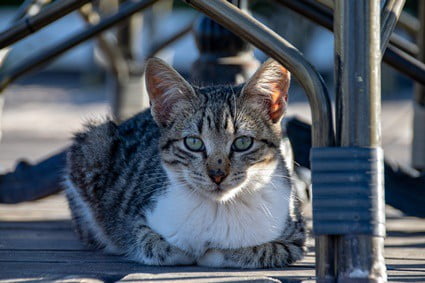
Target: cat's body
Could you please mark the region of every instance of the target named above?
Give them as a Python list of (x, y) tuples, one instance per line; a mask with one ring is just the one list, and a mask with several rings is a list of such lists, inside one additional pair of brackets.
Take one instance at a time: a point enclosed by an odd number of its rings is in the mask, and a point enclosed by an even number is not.
[(276, 120), (273, 112), (244, 106), (247, 87), (192, 88), (161, 62), (155, 61), (147, 71), (148, 87), (153, 104), (151, 113), (146, 111), (117, 126), (112, 122), (89, 126), (86, 131), (77, 135), (68, 157), (67, 194), (78, 233), (84, 242), (114, 253), (125, 254), (133, 259), (146, 264), (168, 265), (197, 263), (201, 265), (212, 266), (257, 268), (282, 266), (302, 258), (305, 241), (305, 228), (291, 181), (291, 173), (285, 162), (286, 153), (281, 144), (279, 121), (283, 113)]

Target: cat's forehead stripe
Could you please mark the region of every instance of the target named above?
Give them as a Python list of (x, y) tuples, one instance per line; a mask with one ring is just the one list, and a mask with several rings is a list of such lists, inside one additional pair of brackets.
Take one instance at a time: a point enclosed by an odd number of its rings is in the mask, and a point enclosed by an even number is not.
[[(202, 119), (198, 123), (206, 124), (206, 128), (210, 131), (212, 130), (219, 131), (227, 130), (231, 127), (229, 126), (234, 123), (233, 119), (229, 113), (230, 113), (229, 109), (226, 107), (226, 103), (221, 105), (215, 105), (215, 107), (208, 107), (203, 114)], [(198, 131), (201, 133), (203, 131)]]
[(231, 129), (236, 130), (234, 119), (236, 115), (236, 96), (239, 90), (231, 87), (225, 87), (215, 88), (206, 87), (204, 88), (198, 89), (198, 93), (203, 99), (203, 107), (199, 110), (202, 111), (202, 118), (198, 121), (198, 130), (201, 135), (203, 128), (200, 123), (205, 124), (208, 130), (214, 130), (218, 131)]

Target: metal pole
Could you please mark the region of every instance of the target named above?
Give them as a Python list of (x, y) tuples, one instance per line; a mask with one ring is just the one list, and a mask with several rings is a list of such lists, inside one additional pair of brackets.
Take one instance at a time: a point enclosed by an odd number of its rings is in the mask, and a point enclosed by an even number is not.
[[(422, 85), (416, 84), (415, 89), (414, 106), (413, 129), (413, 136), (411, 153), (412, 165), (416, 169), (421, 171), (425, 171), (425, 87)], [(419, 8), (420, 28), (418, 33), (418, 37), (419, 53), (418, 59), (424, 62), (425, 58), (425, 1), (418, 1)]]
[(15, 22), (26, 16), (32, 16), (40, 12), (40, 11), (43, 7), (51, 2), (51, 0), (25, 0), (20, 6), (18, 10), (15, 14), (11, 22)]
[(0, 74), (0, 92), (12, 82), (21, 76), (47, 63), (77, 45), (110, 28), (116, 24), (121, 22), (131, 15), (141, 11), (155, 3), (158, 0), (142, 0), (138, 2), (126, 5), (117, 13), (104, 19), (98, 24), (90, 28), (79, 33), (70, 39), (66, 40), (31, 57), (27, 60), (15, 67), (5, 74)]
[[(375, 232), (364, 234), (355, 232), (350, 234), (344, 233), (337, 237), (337, 266), (338, 282), (381, 282), (386, 281), (386, 271), (383, 253), (384, 243), (383, 232), (385, 219), (383, 185), (383, 171), (382, 156), (380, 148), (381, 142), (380, 115), (380, 66), (381, 62), (380, 41), (380, 8), (379, 1), (361, 0), (336, 0), (334, 13), (335, 53), (336, 64), (335, 69), (337, 81), (336, 91), (337, 103), (337, 114), (339, 125), (337, 129), (337, 144), (343, 147), (349, 147), (355, 150), (361, 150), (370, 149), (375, 150), (376, 159), (367, 160), (364, 164), (373, 169), (369, 176), (361, 175), (368, 181), (361, 189), (366, 194), (372, 196), (371, 208), (364, 209), (370, 222), (365, 224), (368, 229)], [(361, 208), (357, 207), (358, 215), (362, 215)], [(362, 185), (363, 179), (359, 179), (358, 184)], [(339, 189), (344, 191), (344, 186)], [(346, 193), (350, 193), (347, 189)]]
[(419, 53), (419, 49), (418, 45), (414, 43), (407, 39), (406, 39), (402, 36), (395, 33), (394, 32), (391, 36), (391, 43), (395, 44), (393, 45), (399, 48), (404, 52), (412, 56), (417, 56)]
[(408, 33), (412, 36), (416, 36), (418, 33), (420, 28), (420, 24), (418, 19), (414, 16), (406, 12), (402, 12), (399, 20), (398, 25), (402, 28)]
[(393, 45), (389, 45), (387, 48), (385, 53), (383, 57), (384, 61), (390, 66), (399, 71), (413, 80), (421, 84), (421, 85), (425, 85), (425, 64), (414, 58)]
[(382, 54), (384, 53), (389, 41), (392, 36), (393, 31), (397, 23), (404, 6), (406, 0), (386, 0), (385, 4), (381, 13), (381, 48)]
[[(380, 60), (373, 57), (382, 53), (374, 47), (380, 41), (375, 39), (376, 34), (380, 29), (372, 17), (376, 17), (373, 1), (360, 0), (356, 1), (342, 0), (336, 0), (335, 7), (334, 25), (336, 60), (337, 93), (336, 97), (341, 99), (343, 109), (341, 117), (341, 139), (337, 139), (337, 144), (343, 146), (380, 146), (381, 138), (379, 118), (380, 114), (380, 67)], [(366, 4), (371, 1), (371, 5)]]
[(56, 20), (81, 7), (92, 0), (60, 0), (62, 1), (57, 1), (48, 6), (43, 9), (43, 11), (31, 17), (25, 17), (18, 21), (10, 28), (0, 33), (0, 49), (2, 49), (33, 33)]

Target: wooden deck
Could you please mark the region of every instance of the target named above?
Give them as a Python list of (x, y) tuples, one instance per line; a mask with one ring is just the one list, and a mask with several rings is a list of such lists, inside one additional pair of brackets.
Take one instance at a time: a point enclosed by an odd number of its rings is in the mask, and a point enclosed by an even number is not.
[[(40, 201), (15, 205), (0, 205), (0, 282), (30, 282), (60, 281), (73, 282), (85, 279), (89, 282), (166, 282), (170, 281), (179, 282), (239, 282), (244, 281), (267, 282), (297, 282), (314, 281), (314, 256), (312, 243), (305, 259), (292, 267), (281, 270), (250, 270), (210, 269), (193, 266), (183, 267), (157, 267), (145, 266), (131, 262), (117, 256), (105, 255), (100, 252), (88, 250), (79, 242), (74, 233), (69, 218), (69, 212), (63, 195), (56, 195)], [(403, 217), (396, 211), (388, 209), (388, 235), (385, 252), (387, 261), (389, 281), (406, 282), (425, 282), (425, 220), (408, 217)]]

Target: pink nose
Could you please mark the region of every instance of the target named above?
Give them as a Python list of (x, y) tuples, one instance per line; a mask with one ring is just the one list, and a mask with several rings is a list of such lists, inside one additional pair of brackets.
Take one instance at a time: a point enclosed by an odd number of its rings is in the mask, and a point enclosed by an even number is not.
[(219, 169), (217, 170), (209, 170), (208, 174), (210, 178), (214, 183), (219, 184), (224, 180), (227, 175), (226, 173)]
[(211, 177), (214, 183), (215, 182), (216, 184), (220, 184), (221, 182), (224, 178), (223, 176), (214, 176), (212, 177)]

